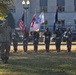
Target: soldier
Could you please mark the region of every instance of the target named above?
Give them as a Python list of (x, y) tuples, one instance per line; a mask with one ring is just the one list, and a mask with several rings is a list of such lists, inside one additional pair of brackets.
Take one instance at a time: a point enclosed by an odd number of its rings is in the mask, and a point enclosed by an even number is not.
[(17, 52), (18, 41), (19, 35), (16, 30), (15, 30), (12, 36), (13, 45), (14, 49), (14, 52)]
[(55, 32), (53, 33), (56, 35), (55, 40), (56, 38), (55, 43), (57, 52), (61, 52), (60, 51), (61, 39), (61, 33), (59, 29), (60, 28), (56, 28)]
[(29, 38), (29, 34), (27, 30), (26, 29), (23, 37), (23, 46), (24, 52), (27, 52), (27, 47)]
[(8, 63), (9, 56), (10, 48), (11, 40), (12, 36), (11, 38), (12, 34), (11, 26), (10, 28), (8, 25), (8, 23), (6, 19), (0, 27), (0, 33), (1, 37), (0, 35), (1, 43), (1, 56), (2, 62), (6, 64), (7, 63)]
[(68, 52), (72, 51), (71, 50), (72, 38), (72, 33), (70, 28), (68, 28), (66, 32), (66, 39)]
[(51, 33), (47, 27), (45, 33), (44, 31), (45, 38), (46, 50), (46, 52), (49, 52), (49, 45), (50, 41)]
[(38, 48), (38, 43), (39, 39), (38, 41), (39, 37), (39, 33), (40, 32), (36, 31), (33, 33), (34, 37), (34, 51), (37, 52)]

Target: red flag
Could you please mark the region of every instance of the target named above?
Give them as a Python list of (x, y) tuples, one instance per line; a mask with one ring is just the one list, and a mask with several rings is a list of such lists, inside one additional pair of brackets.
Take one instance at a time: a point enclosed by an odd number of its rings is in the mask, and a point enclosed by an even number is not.
[(19, 24), (19, 27), (22, 34), (24, 37), (25, 32), (25, 28), (24, 21), (24, 14), (23, 14)]
[(36, 12), (33, 17), (32, 22), (30, 26), (30, 31), (33, 31), (33, 27), (36, 20)]

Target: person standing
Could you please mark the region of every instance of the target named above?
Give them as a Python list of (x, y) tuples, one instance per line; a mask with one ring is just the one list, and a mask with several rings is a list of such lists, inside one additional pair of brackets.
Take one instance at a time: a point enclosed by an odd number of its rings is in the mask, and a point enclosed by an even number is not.
[(34, 51), (37, 52), (38, 51), (38, 47), (39, 37), (39, 31), (34, 31), (33, 36), (34, 34)]
[(16, 30), (15, 30), (12, 36), (13, 45), (14, 49), (14, 52), (17, 52), (18, 41), (19, 35)]
[(71, 48), (72, 42), (72, 33), (70, 28), (68, 28), (66, 32), (66, 39), (68, 52), (71, 52)]
[(24, 52), (27, 52), (27, 48), (29, 37), (29, 33), (26, 29), (23, 37), (23, 46)]
[(9, 56), (10, 48), (11, 41), (12, 35), (12, 30), (10, 26), (8, 26), (8, 23), (6, 19), (0, 27), (0, 31), (1, 39), (0, 37), (1, 41), (1, 57), (2, 61), (4, 64), (8, 63)]
[(61, 52), (60, 51), (61, 39), (61, 33), (59, 29), (60, 28), (56, 28), (55, 32), (53, 33), (56, 35), (55, 40), (56, 38), (55, 43), (57, 52)]
[(47, 27), (45, 33), (44, 31), (45, 38), (45, 42), (46, 48), (46, 52), (49, 52), (49, 47), (50, 41), (51, 33)]

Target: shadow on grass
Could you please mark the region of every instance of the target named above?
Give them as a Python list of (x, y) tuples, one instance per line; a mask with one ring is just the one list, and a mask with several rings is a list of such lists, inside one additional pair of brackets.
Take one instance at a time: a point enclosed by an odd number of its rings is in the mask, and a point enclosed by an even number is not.
[(39, 50), (38, 53), (36, 53), (33, 51), (29, 51), (26, 53), (22, 52), (24, 51), (19, 51), (16, 53), (11, 52), (10, 55), (9, 64), (3, 65), (5, 64), (0, 64), (0, 73), (3, 72), (5, 72), (1, 74), (6, 75), (8, 75), (6, 74), (11, 75), (11, 74), (14, 75), (75, 75), (76, 73), (76, 52), (73, 52), (69, 53), (65, 51), (62, 50), (61, 52), (57, 53), (56, 50), (50, 50), (50, 52), (48, 53), (45, 52), (45, 50)]

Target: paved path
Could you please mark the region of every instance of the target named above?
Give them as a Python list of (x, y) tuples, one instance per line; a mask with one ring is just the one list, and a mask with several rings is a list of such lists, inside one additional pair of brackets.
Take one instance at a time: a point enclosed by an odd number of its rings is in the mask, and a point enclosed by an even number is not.
[[(38, 45), (38, 50), (45, 50), (45, 45)], [(28, 51), (33, 50), (34, 50), (34, 49), (33, 45), (28, 45)], [(61, 45), (61, 50), (67, 50), (67, 46), (65, 45)], [(55, 45), (50, 45), (50, 50), (56, 50)], [(18, 50), (19, 50), (23, 51), (23, 47), (24, 46), (20, 45), (18, 46)], [(74, 45), (72, 45), (72, 50), (71, 48), (72, 51), (76, 51), (76, 46)], [(11, 51), (13, 51), (13, 46), (11, 46)]]

